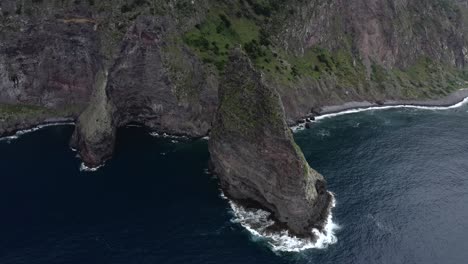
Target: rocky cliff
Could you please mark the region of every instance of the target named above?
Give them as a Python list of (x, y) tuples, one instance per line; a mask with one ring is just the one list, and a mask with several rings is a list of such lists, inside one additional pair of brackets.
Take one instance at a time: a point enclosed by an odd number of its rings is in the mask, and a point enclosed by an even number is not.
[[(456, 0), (394, 1), (375, 0), (371, 1), (335, 1), (227, 0), (222, 1), (156, 0), (85, 1), (5, 0), (0, 3), (0, 98), (2, 122), (0, 130), (3, 134), (47, 120), (65, 117), (76, 119), (82, 114), (89, 117), (91, 109), (102, 109), (89, 104), (113, 105), (106, 108), (109, 113), (91, 114), (102, 117), (85, 126), (84, 121), (92, 118), (80, 118), (75, 136), (84, 148), (90, 136), (79, 135), (95, 129), (104, 135), (95, 137), (113, 141), (111, 129), (134, 122), (142, 124), (161, 132), (201, 136), (208, 132), (217, 106), (217, 89), (231, 48), (240, 45), (248, 55), (255, 68), (263, 72), (267, 83), (278, 91), (281, 97), (289, 124), (323, 106), (355, 101), (373, 101), (434, 98), (441, 97), (465, 84), (467, 13), (466, 1)], [(105, 96), (100, 96), (96, 84), (99, 80), (98, 72), (108, 72), (106, 79)], [(95, 162), (104, 160), (105, 154), (86, 152), (81, 156), (94, 155)], [(107, 124), (113, 124), (105, 131), (101, 128)]]
[[(387, 0), (357, 1), (335, 0), (290, 1), (276, 0), (101, 0), (1, 0), (0, 5), (0, 136), (41, 123), (73, 119), (77, 125), (71, 142), (78, 150), (85, 163), (96, 166), (112, 156), (117, 128), (133, 123), (138, 123), (156, 131), (198, 137), (208, 134), (220, 105), (218, 95), (223, 96), (222, 86), (229, 73), (228, 55), (233, 48), (240, 47), (248, 57), (255, 72), (263, 75), (260, 87), (277, 92), (284, 108), (284, 117), (289, 126), (299, 119), (318, 111), (322, 106), (342, 104), (351, 101), (420, 100), (440, 98), (464, 86), (466, 78), (468, 17), (467, 1), (458, 0)], [(291, 150), (286, 135), (282, 135), (284, 142), (276, 146), (297, 161), (300, 154)], [(288, 223), (283, 210), (264, 204), (281, 221)], [(261, 203), (266, 201), (265, 189), (258, 189), (259, 195), (246, 197)], [(274, 141), (265, 139), (262, 147), (274, 149)], [(234, 132), (226, 142), (235, 143)], [(250, 113), (237, 113), (240, 118)], [(240, 111), (254, 110), (233, 107)], [(266, 155), (265, 164), (272, 161)], [(248, 123), (239, 123), (241, 129)], [(267, 134), (274, 131), (260, 130)]]
[(223, 189), (227, 196), (249, 206), (259, 206), (271, 212), (278, 221), (286, 226), (295, 234), (303, 236), (310, 236), (312, 228), (322, 229), (330, 208), (331, 196), (326, 189), (326, 182), (320, 174), (310, 168), (301, 151), (295, 143), (290, 130), (285, 121), (284, 111), (278, 93), (272, 88), (265, 84), (260, 73), (254, 69), (246, 55), (236, 49), (230, 56), (225, 75), (219, 87), (219, 106), (211, 134), (209, 145), (214, 172), (218, 175)]

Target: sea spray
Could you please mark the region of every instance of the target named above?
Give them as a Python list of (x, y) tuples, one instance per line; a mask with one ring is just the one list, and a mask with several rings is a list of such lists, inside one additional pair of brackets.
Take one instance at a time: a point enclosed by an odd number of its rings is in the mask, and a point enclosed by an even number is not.
[(337, 238), (335, 232), (340, 228), (337, 224), (333, 222), (332, 211), (336, 204), (335, 198), (333, 193), (329, 193), (332, 195), (332, 202), (323, 232), (316, 229), (311, 230), (311, 234), (315, 236), (315, 240), (304, 238), (299, 238), (292, 235), (286, 230), (275, 232), (269, 231), (268, 228), (276, 223), (270, 218), (270, 213), (264, 210), (246, 208), (228, 199), (221, 191), (221, 197), (229, 202), (234, 217), (231, 222), (239, 224), (247, 230), (255, 240), (265, 241), (274, 252), (298, 252), (309, 249), (323, 249), (337, 242)]
[(104, 166), (106, 165), (104, 164), (102, 164), (98, 166), (94, 167), (88, 167), (83, 161), (80, 166), (80, 171), (85, 172), (95, 172)]

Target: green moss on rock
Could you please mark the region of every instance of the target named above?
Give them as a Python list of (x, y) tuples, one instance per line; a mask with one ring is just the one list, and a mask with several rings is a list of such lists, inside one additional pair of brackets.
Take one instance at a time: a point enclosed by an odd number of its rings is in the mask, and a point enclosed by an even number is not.
[(223, 126), (218, 126), (213, 130), (213, 135), (221, 135), (225, 133), (234, 134), (247, 139), (255, 138), (255, 134), (260, 133), (265, 130), (278, 131), (282, 131), (282, 128), (274, 127), (278, 125), (285, 125), (283, 112), (278, 94), (273, 90), (265, 86), (262, 80), (261, 74), (255, 70), (248, 59), (245, 54), (237, 50), (230, 57), (230, 63), (226, 70), (225, 77), (221, 85), (219, 102), (218, 117)]

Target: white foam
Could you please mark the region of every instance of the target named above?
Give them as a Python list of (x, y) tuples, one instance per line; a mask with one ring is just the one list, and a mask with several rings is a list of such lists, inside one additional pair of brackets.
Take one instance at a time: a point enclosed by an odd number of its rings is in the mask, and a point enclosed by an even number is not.
[[(434, 110), (448, 110), (458, 108), (468, 103), (468, 96), (458, 103), (450, 106), (428, 106), (406, 105), (404, 104), (400, 105), (378, 106), (359, 108), (352, 109), (334, 113), (327, 114), (316, 116), (314, 121), (311, 122), (316, 122), (321, 120), (338, 116), (357, 113), (361, 112), (377, 110), (396, 109), (407, 108), (411, 109)], [(305, 129), (305, 123), (299, 124), (291, 128), (293, 132), (296, 132)]]
[[(321, 232), (316, 229), (311, 230), (311, 234), (314, 234), (317, 239), (314, 241), (310, 239), (301, 238), (291, 235), (288, 231), (272, 232), (267, 232), (268, 227), (273, 225), (274, 221), (270, 219), (270, 213), (266, 211), (258, 209), (248, 209), (235, 203), (234, 201), (228, 200), (233, 212), (234, 217), (231, 221), (239, 224), (247, 230), (248, 230), (254, 240), (259, 240), (267, 242), (271, 249), (276, 252), (298, 252), (309, 249), (323, 249), (337, 242), (335, 231), (339, 229), (338, 225), (332, 221), (332, 214), (331, 209), (335, 207), (335, 199), (332, 193), (332, 203), (329, 215), (326, 221), (324, 230)], [(221, 191), (221, 197), (227, 199), (223, 193)]]
[(319, 130), (317, 133), (320, 137), (324, 138), (325, 137), (329, 137), (331, 135), (329, 130), (323, 129)]
[(0, 142), (3, 141), (8, 141), (8, 142), (12, 140), (18, 139), (18, 136), (15, 134), (16, 135), (8, 136), (0, 138)]
[(14, 135), (3, 137), (0, 138), (0, 141), (9, 141), (17, 139), (23, 135), (34, 132), (47, 127), (63, 125), (75, 125), (75, 123), (71, 121), (67, 121), (65, 122), (46, 123), (44, 124), (38, 125), (34, 127), (27, 129), (16, 131), (16, 133)]
[(94, 172), (98, 170), (99, 169), (105, 165), (103, 164), (102, 164), (98, 166), (94, 167), (90, 167), (86, 166), (84, 162), (82, 162), (80, 166), (80, 171), (89, 172)]
[[(171, 134), (163, 133), (161, 134), (157, 132), (150, 132), (149, 134), (154, 137), (161, 138), (165, 138), (177, 140), (178, 139), (187, 139), (189, 138), (185, 136), (169, 135)], [(174, 142), (172, 143), (176, 143), (178, 142)]]
[(414, 109), (431, 110), (447, 110), (457, 108), (462, 106), (467, 103), (468, 103), (468, 97), (456, 104), (449, 106), (428, 106), (406, 105), (397, 105), (383, 106), (379, 106), (364, 108), (360, 108), (352, 109), (340, 112), (327, 114), (319, 116), (316, 117), (316, 120), (319, 120), (336, 116), (349, 114), (375, 110), (395, 109), (406, 108)]
[(150, 132), (149, 134), (154, 137), (160, 137), (160, 134), (156, 132)]

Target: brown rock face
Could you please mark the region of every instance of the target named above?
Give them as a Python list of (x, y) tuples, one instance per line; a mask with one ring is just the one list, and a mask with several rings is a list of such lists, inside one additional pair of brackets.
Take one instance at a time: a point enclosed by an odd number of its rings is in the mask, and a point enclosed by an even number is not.
[(112, 155), (117, 127), (121, 127), (131, 123), (137, 123), (158, 131), (173, 134), (181, 134), (197, 137), (205, 136), (209, 131), (217, 104), (216, 87), (208, 82), (201, 64), (186, 48), (177, 43), (172, 42), (170, 34), (177, 31), (173, 21), (168, 17), (142, 17), (135, 20), (122, 41), (122, 49), (114, 64), (106, 74), (101, 73), (96, 79), (90, 105), (79, 117), (72, 143), (79, 151), (82, 159), (88, 166), (96, 166), (100, 164)]
[(306, 1), (290, 3), (296, 14), (285, 21), (281, 35), (283, 43), (290, 49), (300, 53), (308, 48), (318, 45), (334, 50), (351, 48), (363, 61), (368, 68), (373, 63), (377, 63), (388, 68), (409, 66), (422, 56), (429, 57), (461, 68), (466, 65), (466, 40), (463, 14), (456, 5), (457, 2), (463, 8), (467, 8), (466, 1), (404, 0), (397, 1), (377, 0), (334, 0), (330, 1)]
[(76, 126), (71, 142), (72, 146), (77, 149), (83, 161), (87, 166), (96, 167), (100, 165), (105, 161), (111, 157), (113, 153), (116, 134), (115, 122), (113, 116), (115, 109), (112, 103), (108, 99), (106, 91), (108, 80), (108, 74), (106, 70), (102, 70), (97, 73), (94, 88), (94, 92), (91, 103), (79, 117)]
[(17, 4), (10, 1), (1, 1), (0, 8), (5, 17), (1, 17), (0, 36), (0, 103), (37, 105), (52, 108), (75, 107), (81, 110), (89, 101), (94, 75), (100, 63), (100, 56), (97, 43), (98, 37), (91, 24), (67, 24), (60, 20), (52, 18), (45, 14), (33, 14), (22, 17), (16, 14), (12, 8)]
[(116, 109), (116, 125), (122, 126), (132, 122), (140, 123), (159, 131), (172, 134), (182, 134), (194, 136), (202, 136), (207, 134), (216, 108), (216, 87), (207, 82), (207, 77), (201, 63), (190, 52), (187, 48), (173, 41), (171, 35), (178, 30), (170, 17), (165, 17), (142, 16), (135, 20), (134, 25), (128, 30), (122, 44), (122, 50), (114, 66), (110, 71), (107, 92)]
[(209, 148), (214, 172), (219, 176), (222, 187), (229, 197), (247, 205), (264, 208), (273, 213), (274, 217), (296, 235), (310, 236), (312, 227), (321, 229), (328, 212), (331, 196), (326, 190), (326, 182), (321, 175), (309, 167), (301, 151), (294, 141), (291, 133), (285, 121), (283, 108), (279, 96), (276, 91), (264, 84), (260, 73), (253, 68), (248, 58), (239, 51), (235, 51), (230, 57), (230, 62), (226, 70), (225, 78), (220, 85), (219, 94), (220, 104), (210, 137)]

